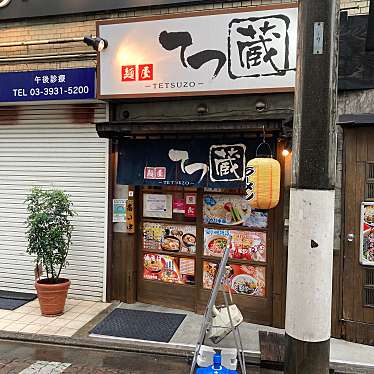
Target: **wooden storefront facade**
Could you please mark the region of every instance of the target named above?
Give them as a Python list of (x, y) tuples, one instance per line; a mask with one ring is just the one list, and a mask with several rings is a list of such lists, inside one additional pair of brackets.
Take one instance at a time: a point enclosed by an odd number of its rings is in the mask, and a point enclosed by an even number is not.
[[(205, 200), (212, 197), (224, 204), (224, 198), (244, 205), (244, 189), (217, 189), (169, 186), (160, 187), (130, 186), (126, 193), (133, 202), (135, 217), (135, 233), (125, 233), (115, 229), (112, 236), (108, 267), (111, 271), (108, 280), (108, 292), (111, 298), (130, 303), (135, 301), (189, 310), (202, 314), (209, 296), (209, 276), (213, 276), (214, 266), (219, 262), (219, 256), (212, 256), (208, 249), (208, 239), (222, 238), (230, 233), (246, 240), (262, 240), (264, 256), (249, 260), (234, 255), (230, 262), (239, 280), (243, 273), (259, 270), (263, 288), (258, 291), (253, 290), (234, 294), (234, 300), (240, 307), (245, 319), (253, 323), (282, 327), (285, 313), (286, 259), (285, 227), (288, 205), (286, 201), (288, 194), (290, 158), (282, 156), (285, 128), (289, 129), (290, 112), (286, 110), (280, 113), (270, 108), (291, 108), (293, 99), (293, 94), (271, 94), (265, 95), (211, 97), (173, 100), (172, 105), (168, 99), (141, 103), (117, 103), (112, 106), (113, 122), (96, 126), (100, 135), (111, 137), (113, 145), (112, 168), (112, 182), (113, 198), (122, 198), (121, 189), (117, 182), (121, 142), (125, 141), (141, 142), (147, 139), (156, 142), (167, 139), (172, 146), (178, 138), (190, 143), (196, 139), (217, 139), (218, 143), (231, 139), (249, 139), (255, 147), (263, 141), (263, 131), (276, 148), (276, 157), (282, 165), (281, 198), (278, 206), (268, 212), (259, 212), (260, 216), (267, 217), (266, 223), (260, 227), (207, 222)], [(186, 217), (182, 207), (180, 212), (174, 213), (168, 218), (155, 218), (145, 217), (144, 196), (150, 195), (170, 196), (175, 205), (176, 201), (186, 201), (186, 197), (192, 195), (196, 200), (194, 217)], [(154, 281), (145, 266), (145, 256), (169, 261), (177, 262), (177, 268), (194, 264), (194, 275), (184, 284), (155, 276), (158, 271), (153, 272)], [(184, 229), (196, 238), (196, 246), (189, 254), (187, 250), (175, 251), (155, 246), (154, 240), (145, 239), (147, 230), (162, 230), (164, 238), (169, 237), (183, 247)], [(222, 107), (229, 107), (235, 105), (238, 113), (230, 118), (220, 113)], [(269, 106), (269, 112), (265, 115), (256, 110), (256, 102), (265, 101)], [(121, 117), (125, 111), (136, 117), (143, 117), (142, 122), (123, 121)], [(203, 119), (196, 111), (197, 105), (202, 103), (210, 109)], [(158, 112), (162, 112), (164, 107), (167, 118), (162, 122), (157, 121)], [(189, 121), (179, 114), (188, 112)]]
[[(281, 152), (292, 135), (293, 94), (268, 90), (261, 93), (226, 94), (218, 95), (190, 94), (185, 97), (158, 95), (152, 97), (113, 97), (110, 106), (110, 121), (96, 125), (99, 136), (111, 138), (111, 173), (109, 182), (111, 199), (127, 199), (132, 202), (134, 222), (133, 232), (127, 231), (124, 223), (113, 223), (109, 230), (107, 293), (110, 300), (120, 300), (127, 303), (141, 302), (191, 310), (201, 314), (207, 302), (209, 291), (204, 285), (209, 267), (220, 259), (210, 255), (206, 238), (207, 230), (236, 231), (240, 233), (263, 233), (266, 237), (266, 258), (261, 261), (237, 259), (231, 259), (231, 265), (263, 268), (264, 292), (257, 295), (235, 293), (234, 300), (239, 306), (246, 321), (277, 327), (284, 327), (287, 262), (288, 211), (291, 170), (291, 156), (283, 157)], [(207, 196), (242, 196), (244, 191), (229, 189), (212, 190), (201, 187), (123, 185), (117, 183), (120, 170), (121, 150), (124, 142), (169, 141), (171, 148), (176, 140), (192, 144), (195, 139), (219, 139), (221, 145), (223, 139), (254, 139), (258, 143), (262, 141), (263, 129), (268, 137), (274, 139), (276, 146), (276, 156), (282, 167), (281, 196), (279, 205), (270, 211), (266, 227), (261, 228), (211, 224), (204, 219), (204, 204)], [(334, 273), (333, 288), (332, 333), (334, 337), (367, 344), (374, 344), (374, 320), (373, 311), (374, 276), (370, 266), (360, 264), (360, 208), (363, 201), (370, 202), (372, 198), (374, 178), (372, 149), (374, 144), (370, 144), (374, 130), (368, 126), (356, 127), (344, 127), (342, 142), (343, 163), (337, 167), (343, 171), (338, 177), (338, 184), (342, 183), (342, 194), (337, 200), (336, 212), (337, 237), (334, 249)], [(195, 217), (186, 217), (185, 213), (174, 212), (167, 218), (148, 217), (144, 212), (144, 199), (146, 194), (170, 196), (172, 200), (186, 202), (186, 196), (193, 195), (196, 200)], [(184, 235), (192, 232), (195, 242), (195, 251), (185, 247), (185, 251), (172, 250), (151, 246), (148, 242), (146, 231), (150, 228), (160, 232), (181, 249)], [(190, 268), (185, 272), (184, 282), (175, 282), (166, 274), (164, 279), (158, 272), (157, 264), (160, 260), (167, 269), (181, 266), (181, 259), (184, 268)], [(342, 89), (357, 89), (349, 76)], [(145, 258), (155, 266), (152, 275), (151, 267), (145, 265)], [(352, 242), (347, 240), (349, 234), (354, 234)], [(109, 217), (113, 214), (110, 200)], [(349, 32), (343, 27), (343, 36)]]
[[(194, 130), (194, 134), (186, 132), (186, 124), (182, 117), (178, 127), (177, 122), (152, 123), (152, 110), (148, 110), (154, 103), (143, 103), (142, 108), (149, 121), (139, 124), (120, 121), (98, 126), (99, 134), (112, 137), (113, 149), (112, 181), (113, 197), (121, 197), (116, 195), (117, 146), (122, 136), (145, 137), (143, 136), (176, 138), (176, 128), (180, 129), (179, 137), (190, 138), (200, 133), (206, 137), (229, 133), (260, 137), (262, 132), (262, 124), (266, 124), (267, 133), (277, 137), (277, 158), (282, 166), (282, 187), (280, 204), (269, 214), (269, 224), (265, 231), (267, 235), (267, 262), (260, 265), (266, 265), (266, 297), (234, 295), (234, 300), (240, 307), (247, 321), (282, 328), (284, 324), (287, 259), (287, 234), (288, 200), (290, 180), (291, 156), (283, 157), (281, 153), (285, 145), (283, 134), (290, 132), (287, 121), (289, 113), (271, 113), (272, 120), (260, 119), (262, 115), (255, 111), (255, 103), (260, 99), (270, 103), (270, 107), (292, 104), (293, 94), (270, 95), (217, 98), (203, 98), (210, 109), (205, 125), (199, 116), (189, 124)], [(342, 163), (337, 169), (342, 171), (342, 192), (336, 209), (343, 213), (336, 218), (336, 224), (342, 227), (334, 252), (334, 263), (332, 333), (334, 337), (365, 344), (374, 344), (374, 302), (373, 298), (374, 284), (372, 267), (360, 264), (361, 202), (374, 202), (373, 190), (374, 178), (374, 130), (373, 126), (349, 124), (343, 127), (340, 143)], [(144, 217), (142, 207), (144, 193), (150, 192), (148, 187), (131, 187), (136, 213), (136, 230), (134, 234), (114, 232), (110, 257), (108, 291), (111, 298), (131, 303), (136, 301), (185, 309), (201, 313), (205, 307), (209, 291), (203, 288), (203, 262), (210, 259), (204, 256), (203, 229), (210, 227), (203, 220), (203, 198), (209, 192), (202, 189), (184, 190), (180, 188), (171, 188), (157, 191), (181, 198), (190, 193), (196, 194), (198, 205), (196, 219), (186, 220), (176, 213), (168, 224), (196, 224), (197, 239), (196, 264), (196, 284), (192, 286), (177, 285), (143, 279), (143, 230), (145, 222), (160, 222)], [(231, 100), (253, 103), (252, 107), (243, 105), (242, 112), (238, 117), (253, 117), (250, 122), (240, 119), (229, 124), (224, 120), (208, 125), (210, 116), (214, 117), (221, 106), (230, 104)], [(172, 117), (181, 111), (177, 105), (194, 108), (202, 99), (187, 99), (174, 102), (174, 114), (170, 113)], [(125, 108), (137, 116), (139, 108), (136, 103), (118, 103), (113, 111), (119, 115)], [(166, 101), (159, 101), (157, 112), (163, 106), (171, 105)], [(237, 194), (241, 191), (223, 191), (218, 194)], [(160, 133), (161, 127), (166, 132)]]

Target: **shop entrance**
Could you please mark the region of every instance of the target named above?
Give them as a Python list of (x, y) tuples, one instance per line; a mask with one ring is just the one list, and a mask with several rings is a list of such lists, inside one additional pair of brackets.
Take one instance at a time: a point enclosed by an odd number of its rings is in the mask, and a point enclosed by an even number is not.
[(185, 309), (197, 312), (203, 312), (209, 297), (220, 258), (227, 243), (231, 241), (231, 252), (226, 281), (227, 287), (231, 288), (235, 303), (238, 305), (247, 321), (268, 325), (272, 324), (272, 269), (273, 247), (273, 215), (271, 211), (253, 211), (244, 197), (244, 191), (240, 189), (219, 189), (166, 186), (158, 187), (142, 186), (138, 195), (139, 216), (138, 235), (138, 268), (137, 297), (140, 302)]
[(360, 128), (344, 128), (345, 178), (345, 210), (343, 248), (344, 252), (342, 278), (343, 287), (342, 291), (343, 305), (343, 337), (348, 340), (366, 344), (374, 344), (374, 130), (368, 126)]

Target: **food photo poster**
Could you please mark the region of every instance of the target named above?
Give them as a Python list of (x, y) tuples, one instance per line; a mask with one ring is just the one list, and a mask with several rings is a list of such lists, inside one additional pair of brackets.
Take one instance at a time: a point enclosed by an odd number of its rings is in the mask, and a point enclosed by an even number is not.
[(361, 205), (361, 219), (360, 242), (360, 261), (362, 265), (370, 266), (374, 266), (374, 202), (363, 202)]
[(196, 253), (196, 226), (191, 225), (154, 223), (152, 222), (145, 222), (143, 225), (143, 250), (174, 252), (194, 254)]
[[(266, 293), (265, 283), (266, 271), (265, 267), (261, 266), (256, 266), (236, 265), (232, 264), (227, 267), (223, 282), (225, 286), (230, 288), (232, 293), (253, 296), (265, 297)], [(204, 261), (203, 278), (203, 288), (208, 289), (212, 289), (219, 264), (215, 263)]]
[(268, 212), (258, 211), (251, 208), (248, 200), (246, 200), (244, 196), (238, 195), (229, 195), (205, 194), (203, 201), (203, 218), (205, 224), (211, 224), (235, 226), (242, 226), (263, 229), (267, 228), (268, 220)]
[(244, 260), (262, 262), (266, 262), (266, 232), (260, 232), (237, 230), (228, 230), (204, 228), (204, 255), (207, 256), (222, 257), (227, 246), (230, 242), (230, 258)]
[(144, 253), (144, 263), (143, 278), (147, 280), (152, 280), (170, 283), (193, 285), (195, 284), (195, 260), (188, 258), (178, 258), (166, 255), (162, 255), (151, 253)]

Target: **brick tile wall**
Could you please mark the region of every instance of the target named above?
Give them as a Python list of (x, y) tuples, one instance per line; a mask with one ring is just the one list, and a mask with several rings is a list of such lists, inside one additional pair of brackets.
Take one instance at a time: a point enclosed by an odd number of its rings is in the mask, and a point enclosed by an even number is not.
[(355, 15), (368, 14), (369, 12), (369, 5), (370, 1), (368, 0), (340, 0), (340, 4), (341, 8), (345, 8), (358, 7), (358, 9), (354, 9), (348, 11), (350, 15)]
[[(85, 35), (96, 34), (96, 28), (95, 24), (98, 19), (112, 19), (175, 13), (180, 12), (197, 11), (220, 8), (240, 7), (264, 5), (284, 3), (292, 3), (294, 0), (248, 0), (246, 1), (238, 1), (187, 6), (179, 7), (175, 6), (166, 8), (149, 10), (104, 12), (93, 15), (86, 15), (51, 17), (47, 19), (33, 19), (15, 22), (14, 21), (2, 22), (0, 26), (0, 43), (5, 43), (32, 40), (56, 39), (82, 37)], [(2, 62), (1, 57), (7, 57), (10, 59), (21, 56), (30, 55), (35, 55), (49, 53), (57, 55), (62, 52), (70, 52), (91, 51), (91, 49), (81, 42), (76, 43), (44, 45), (13, 47), (1, 47), (0, 50), (0, 72), (66, 68), (95, 66), (96, 62), (94, 58), (81, 58), (69, 61), (56, 59), (34, 61), (30, 61), (23, 63), (19, 63), (12, 61)]]
[[(174, 6), (165, 8), (146, 10), (103, 12), (92, 15), (63, 16), (17, 21), (1, 22), (0, 27), (0, 43), (5, 43), (29, 40), (58, 39), (80, 37), (91, 34), (96, 34), (95, 24), (98, 19), (112, 19), (175, 13), (180, 12), (199, 11), (219, 8), (242, 7), (286, 3), (291, 3), (296, 0), (245, 0), (241, 1), (227, 1), (220, 3), (216, 3), (187, 6)], [(75, 43), (14, 47), (0, 47), (0, 71), (17, 71), (41, 69), (96, 66), (95, 58), (78, 58), (74, 60), (64, 60), (54, 59), (22, 62), (8, 61), (1, 61), (2, 57), (14, 58), (18, 56), (35, 55), (48, 53), (56, 55), (65, 52), (70, 52), (74, 53), (82, 51), (87, 52), (91, 50), (81, 42)], [(349, 14), (363, 14), (368, 12), (369, 6), (369, 0), (341, 0), (341, 8), (359, 5), (359, 9), (351, 10)]]

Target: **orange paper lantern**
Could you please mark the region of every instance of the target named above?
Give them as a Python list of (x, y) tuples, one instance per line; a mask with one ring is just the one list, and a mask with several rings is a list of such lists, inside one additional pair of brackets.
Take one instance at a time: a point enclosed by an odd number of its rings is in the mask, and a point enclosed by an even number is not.
[(246, 175), (246, 186), (247, 198), (249, 201), (251, 207), (255, 209), (271, 209), (278, 205), (280, 196), (281, 167), (278, 161), (272, 158), (267, 158), (257, 157), (247, 162)]

